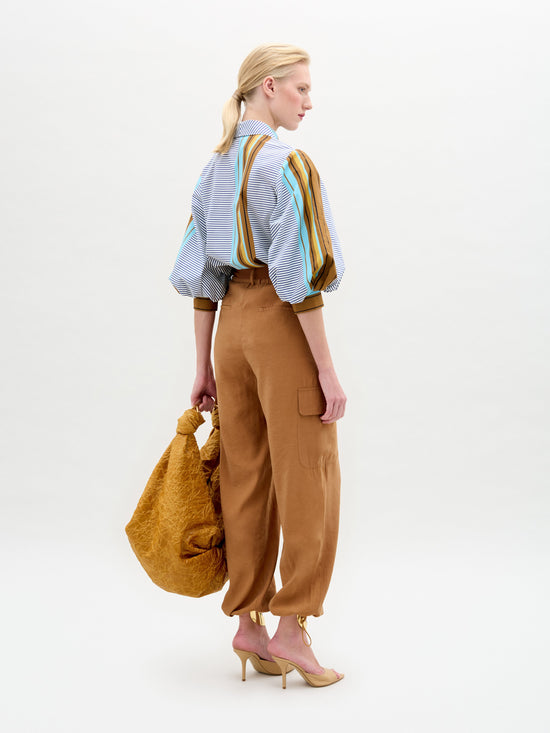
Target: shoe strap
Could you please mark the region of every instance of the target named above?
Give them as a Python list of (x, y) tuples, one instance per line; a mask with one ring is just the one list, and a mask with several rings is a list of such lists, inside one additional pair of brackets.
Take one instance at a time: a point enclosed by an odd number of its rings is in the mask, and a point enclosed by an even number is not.
[(261, 626), (265, 626), (265, 623), (262, 612), (256, 611), (250, 611), (250, 617), (254, 623), (255, 623)]
[[(311, 646), (312, 640), (307, 630), (307, 617), (302, 615), (297, 615), (297, 619), (298, 623), (302, 630), (302, 640), (306, 646)], [(309, 643), (305, 640), (304, 633), (309, 638)]]

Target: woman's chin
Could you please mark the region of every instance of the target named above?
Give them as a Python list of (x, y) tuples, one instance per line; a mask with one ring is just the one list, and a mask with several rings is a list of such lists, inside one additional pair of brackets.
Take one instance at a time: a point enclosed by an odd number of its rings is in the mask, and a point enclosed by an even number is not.
[(300, 123), (300, 119), (297, 120), (285, 123), (281, 123), (281, 126), (290, 131), (292, 131), (298, 129)]

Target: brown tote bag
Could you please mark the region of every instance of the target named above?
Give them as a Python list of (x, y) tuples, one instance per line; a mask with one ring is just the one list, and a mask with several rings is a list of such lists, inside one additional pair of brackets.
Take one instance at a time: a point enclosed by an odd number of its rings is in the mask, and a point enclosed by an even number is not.
[(228, 579), (223, 522), (220, 500), (219, 470), (220, 435), (218, 409), (216, 405), (212, 412), (212, 429), (206, 442), (200, 451), (195, 436), (196, 429), (206, 421), (197, 408), (190, 408), (178, 419), (176, 435), (153, 470), (131, 519), (125, 528), (131, 546), (139, 561), (153, 582), (166, 591), (194, 597), (199, 597), (219, 591)]

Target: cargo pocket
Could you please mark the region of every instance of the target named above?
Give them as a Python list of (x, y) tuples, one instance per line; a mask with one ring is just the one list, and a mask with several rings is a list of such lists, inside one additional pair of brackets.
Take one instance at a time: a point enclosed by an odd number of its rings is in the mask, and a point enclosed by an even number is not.
[(322, 390), (318, 387), (298, 388), (298, 448), (300, 461), (302, 465), (308, 468), (315, 468), (320, 466), (327, 460), (338, 457), (337, 445), (336, 423), (324, 424), (319, 419), (326, 409), (326, 403)]

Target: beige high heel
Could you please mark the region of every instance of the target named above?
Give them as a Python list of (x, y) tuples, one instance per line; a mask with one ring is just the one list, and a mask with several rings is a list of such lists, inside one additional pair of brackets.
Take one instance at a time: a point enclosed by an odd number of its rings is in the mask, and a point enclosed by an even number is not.
[[(334, 670), (325, 668), (323, 673), (316, 674), (307, 672), (298, 664), (288, 659), (279, 657), (272, 655), (274, 660), (276, 661), (280, 668), (282, 676), (282, 687), (286, 690), (286, 674), (294, 668), (310, 686), (321, 687), (329, 685), (339, 681), (344, 678), (344, 674), (338, 675)], [(297, 615), (298, 624), (302, 629), (302, 639), (307, 646), (311, 646), (311, 638), (306, 628), (307, 624), (305, 616)], [(304, 631), (309, 639), (309, 643), (304, 640)]]
[[(234, 651), (241, 660), (242, 666), (242, 680), (246, 681), (246, 663), (249, 658), (252, 665), (257, 672), (270, 675), (282, 675), (280, 665), (276, 662), (263, 659), (257, 653), (239, 649), (233, 647)], [(265, 624), (262, 612), (255, 611), (251, 611), (250, 616), (253, 622), (261, 626), (265, 626)]]

